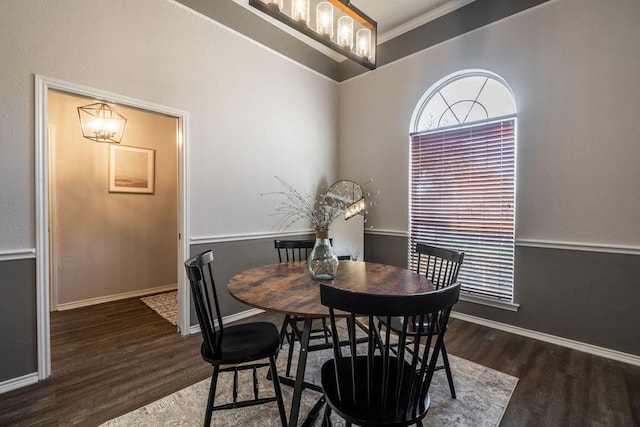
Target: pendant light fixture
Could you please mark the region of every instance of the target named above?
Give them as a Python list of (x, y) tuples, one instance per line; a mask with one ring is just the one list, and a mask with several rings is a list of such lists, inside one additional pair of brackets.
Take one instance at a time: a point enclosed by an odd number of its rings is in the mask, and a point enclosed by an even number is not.
[(286, 2), (290, 7), (286, 7), (284, 0), (248, 0), (251, 6), (297, 30), (309, 37), (371, 70), (376, 69), (377, 27), (377, 23), (351, 4), (349, 0), (328, 0), (324, 1), (308, 0), (292, 0)]
[(114, 108), (107, 104), (98, 102), (77, 108), (82, 130), (82, 133), (85, 138), (98, 142), (105, 143), (120, 143), (123, 135), (127, 120), (126, 118), (117, 112)]

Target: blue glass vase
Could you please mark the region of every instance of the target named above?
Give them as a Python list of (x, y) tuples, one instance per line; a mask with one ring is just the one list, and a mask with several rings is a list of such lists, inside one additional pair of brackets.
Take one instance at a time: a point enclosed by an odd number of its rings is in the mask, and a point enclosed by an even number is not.
[(316, 230), (316, 238), (314, 247), (309, 255), (307, 262), (308, 271), (313, 280), (332, 280), (336, 275), (339, 262), (337, 256), (333, 250), (328, 235), (328, 230)]

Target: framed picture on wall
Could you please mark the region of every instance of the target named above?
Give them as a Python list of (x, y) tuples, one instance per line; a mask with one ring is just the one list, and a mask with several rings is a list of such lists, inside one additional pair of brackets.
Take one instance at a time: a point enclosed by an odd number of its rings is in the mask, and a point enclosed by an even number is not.
[(155, 150), (149, 149), (111, 144), (109, 150), (109, 192), (124, 193), (131, 193), (154, 194), (155, 166)]

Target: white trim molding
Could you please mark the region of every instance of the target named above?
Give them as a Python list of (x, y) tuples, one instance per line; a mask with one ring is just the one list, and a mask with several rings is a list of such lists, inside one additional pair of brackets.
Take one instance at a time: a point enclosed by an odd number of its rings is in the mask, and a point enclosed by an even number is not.
[(483, 298), (478, 296), (468, 294), (461, 291), (459, 299), (462, 301), (501, 309), (515, 312), (518, 311), (519, 305), (518, 303), (500, 301), (496, 299)]
[(223, 324), (225, 324), (244, 319), (265, 312), (261, 309), (254, 308), (223, 317)]
[[(264, 312), (264, 310), (255, 308), (237, 313), (223, 317), (223, 324), (227, 324), (236, 321), (240, 320), (260, 314)], [(197, 325), (191, 325), (188, 333), (193, 334), (199, 333), (201, 329), (198, 323)], [(215, 326), (218, 326), (218, 322), (214, 319)]]
[(14, 378), (0, 382), (0, 394), (7, 392), (30, 385), (38, 382), (39, 378), (37, 371), (29, 374), (20, 377)]
[[(640, 356), (601, 347), (544, 333), (510, 325), (454, 311), (452, 311), (451, 316), (460, 320), (466, 321), (499, 330), (530, 338), (579, 351), (629, 364), (636, 366), (640, 366)], [(222, 322), (225, 324), (262, 313), (265, 310), (255, 309), (251, 309), (224, 317)], [(193, 325), (190, 329), (191, 334), (200, 332), (200, 325)]]
[(285, 232), (270, 232), (252, 233), (233, 235), (207, 236), (191, 237), (189, 240), (190, 245), (194, 245), (218, 243), (253, 240), (269, 239), (307, 234), (315, 234), (314, 230), (310, 229), (308, 230), (304, 230)]
[(184, 336), (188, 333), (190, 314), (190, 299), (185, 270), (182, 266), (189, 253), (189, 245), (184, 236), (189, 236), (188, 156), (188, 139), (189, 117), (188, 112), (170, 107), (45, 76), (35, 73), (35, 184), (36, 198), (35, 203), (36, 253), (36, 291), (38, 370), (39, 379), (46, 379), (51, 373), (50, 330), (50, 272), (49, 221), (50, 217), (49, 206), (49, 152), (47, 135), (48, 131), (48, 91), (52, 89), (90, 98), (103, 100), (176, 118), (178, 122), (176, 133), (178, 160), (178, 252), (177, 256), (178, 272), (178, 328)]
[(566, 241), (541, 240), (535, 239), (516, 239), (515, 246), (524, 247), (528, 247), (554, 249), (592, 252), (636, 255), (640, 255), (640, 246), (632, 245), (605, 244), (599, 243), (572, 242)]
[(76, 301), (68, 303), (58, 304), (56, 309), (59, 311), (63, 311), (83, 307), (115, 301), (129, 298), (133, 298), (156, 293), (167, 292), (177, 290), (177, 284), (171, 284), (162, 286), (122, 293)]
[(414, 29), (464, 6), (476, 0), (451, 0), (446, 3), (408, 21), (379, 35), (377, 40), (378, 44), (381, 44), (396, 37)]
[(375, 229), (371, 228), (367, 229), (365, 229), (364, 233), (366, 234), (386, 236), (397, 237), (402, 237), (406, 238), (410, 237), (408, 231), (402, 230)]
[(51, 373), (50, 338), (50, 287), (49, 274), (50, 270), (49, 245), (49, 157), (48, 140), (47, 136), (48, 126), (48, 91), (50, 87), (63, 87), (63, 85), (56, 85), (56, 81), (35, 74), (35, 131), (35, 189), (36, 193), (35, 206), (36, 258), (36, 310), (37, 349), (38, 376), (40, 380), (47, 378)]
[(601, 347), (581, 342), (536, 331), (486, 319), (454, 311), (452, 311), (450, 316), (457, 319), (477, 324), (545, 342), (602, 357), (618, 361), (636, 366), (640, 366), (640, 355), (635, 355)]
[(17, 260), (32, 259), (36, 259), (36, 252), (35, 248), (30, 248), (28, 249), (1, 250), (0, 251), (0, 262), (7, 261)]
[[(631, 245), (608, 243), (600, 243), (569, 241), (564, 241), (537, 239), (525, 239), (515, 239), (515, 246), (520, 247), (527, 247), (551, 249), (568, 250), (617, 254), (640, 255), (640, 245)], [(408, 231), (401, 230), (375, 229), (365, 229), (365, 234), (398, 237), (409, 237)]]

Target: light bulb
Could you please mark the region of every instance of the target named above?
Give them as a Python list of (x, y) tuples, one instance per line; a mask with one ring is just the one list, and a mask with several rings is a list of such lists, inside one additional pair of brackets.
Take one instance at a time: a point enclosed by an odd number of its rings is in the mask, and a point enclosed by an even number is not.
[(338, 28), (337, 37), (337, 43), (341, 46), (352, 50), (353, 44), (353, 30), (354, 22), (352, 18), (348, 16), (343, 16), (338, 19), (337, 28)]
[(308, 25), (309, 21), (309, 0), (292, 0), (291, 10), (292, 18), (300, 22), (304, 22), (305, 25)]
[(356, 31), (356, 54), (366, 58), (370, 58), (371, 46), (371, 32), (369, 29), (363, 28)]
[(330, 38), (333, 38), (333, 6), (328, 2), (322, 2), (317, 5), (316, 12), (316, 30), (320, 35), (327, 36)]

